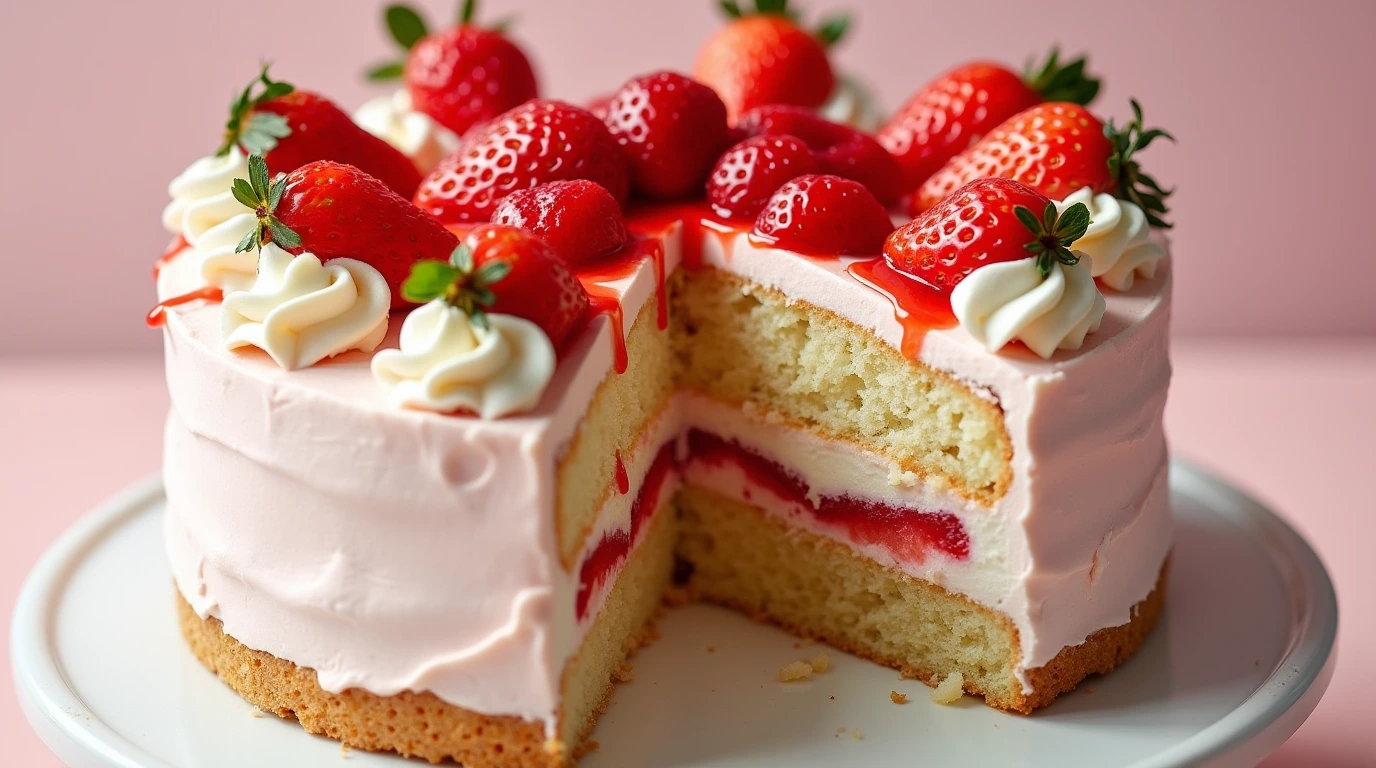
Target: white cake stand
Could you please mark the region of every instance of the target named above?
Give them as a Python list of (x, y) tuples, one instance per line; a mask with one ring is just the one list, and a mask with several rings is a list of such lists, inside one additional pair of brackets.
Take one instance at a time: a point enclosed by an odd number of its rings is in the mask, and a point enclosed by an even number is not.
[[(855, 765), (1095, 766), (1253, 766), (1291, 735), (1316, 706), (1332, 675), (1337, 619), (1335, 593), (1321, 562), (1299, 535), (1261, 505), (1200, 470), (1176, 462), (1171, 473), (1172, 502), (1178, 524), (1164, 620), (1135, 657), (1112, 675), (1092, 679), (1032, 717), (1001, 714), (969, 698), (945, 707), (931, 703), (926, 686), (830, 648), (831, 669), (807, 682), (780, 684), (778, 668), (825, 647), (796, 647), (794, 638), (724, 610), (699, 605), (672, 611), (662, 623), (663, 638), (635, 658), (636, 679), (619, 687), (594, 736), (602, 746), (581, 763), (586, 768), (731, 766), (737, 768)], [(13, 662), (18, 695), (27, 716), (44, 741), (71, 767), (339, 768), (342, 750), (337, 742), (307, 735), (295, 724), (260, 715), (200, 666), (183, 645), (176, 627), (171, 579), (161, 549), (161, 484), (151, 478), (91, 512), (40, 560), (19, 597), (13, 624)], [(394, 756), (348, 751), (349, 767), (417, 765)], [(908, 695), (903, 706), (890, 701), (891, 690)]]

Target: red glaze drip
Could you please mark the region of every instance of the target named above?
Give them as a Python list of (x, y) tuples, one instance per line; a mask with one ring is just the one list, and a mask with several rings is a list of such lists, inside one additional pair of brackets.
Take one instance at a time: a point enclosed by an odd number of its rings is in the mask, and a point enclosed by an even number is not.
[(857, 280), (885, 295), (893, 305), (895, 318), (904, 328), (901, 350), (904, 356), (910, 359), (917, 359), (927, 331), (955, 327), (958, 323), (951, 309), (948, 296), (914, 278), (905, 275), (892, 268), (883, 257), (856, 262), (847, 267), (848, 273)]
[(614, 368), (617, 374), (623, 374), (628, 366), (628, 356), (625, 339), (621, 295), (614, 290), (598, 285), (585, 284), (590, 300), (590, 319), (600, 314), (608, 315), (611, 325), (614, 359)]
[(619, 450), (615, 451), (615, 477), (619, 493), (622, 495), (629, 493), (629, 480), (626, 469)]
[(682, 263), (684, 268), (694, 271), (701, 267), (703, 260), (702, 240), (709, 232), (715, 234), (724, 241), (727, 236), (748, 231), (750, 223), (736, 223), (725, 221), (715, 214), (705, 202), (699, 202), (639, 206), (629, 211), (626, 218), (628, 230), (639, 235), (658, 238), (668, 233), (675, 224), (682, 222)]
[(607, 532), (584, 560), (579, 570), (579, 586), (576, 598), (576, 617), (581, 621), (586, 615), (589, 601), (597, 587), (607, 581), (618, 566), (625, 560), (644, 525), (653, 515), (663, 487), (675, 471), (674, 443), (671, 439), (659, 449), (632, 504), (629, 530), (615, 530)]
[(883, 547), (901, 561), (921, 563), (935, 550), (957, 560), (969, 558), (969, 536), (953, 513), (894, 506), (878, 501), (847, 496), (821, 496), (815, 505), (809, 498), (810, 489), (804, 480), (785, 467), (734, 440), (729, 441), (700, 430), (689, 430), (687, 438), (690, 459), (717, 466), (730, 463), (739, 466), (755, 484), (767, 489), (779, 498), (806, 508), (819, 520), (844, 527), (856, 543)]
[(172, 242), (167, 249), (155, 262), (153, 269), (153, 276), (155, 280), (158, 278), (164, 266), (168, 263), (185, 248), (189, 247), (189, 244), (183, 235), (179, 234)]
[(215, 287), (204, 287), (188, 293), (169, 298), (157, 304), (146, 316), (146, 324), (150, 327), (156, 328), (166, 324), (166, 309), (200, 300), (216, 302), (223, 300), (223, 290)]
[(659, 330), (665, 330), (668, 324), (667, 278), (664, 247), (660, 238), (652, 236), (633, 236), (632, 242), (620, 251), (604, 259), (578, 267), (576, 274), (590, 291), (593, 286), (631, 277), (647, 259), (652, 261), (656, 279), (657, 319)]

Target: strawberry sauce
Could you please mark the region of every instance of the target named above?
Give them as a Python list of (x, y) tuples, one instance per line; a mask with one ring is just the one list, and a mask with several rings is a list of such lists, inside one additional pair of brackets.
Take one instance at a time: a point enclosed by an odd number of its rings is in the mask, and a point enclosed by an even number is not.
[(619, 450), (614, 453), (615, 459), (615, 475), (618, 491), (621, 495), (629, 494), (629, 480), (626, 469)]
[(151, 328), (160, 327), (165, 324), (167, 309), (200, 300), (218, 302), (223, 299), (223, 289), (207, 286), (188, 293), (169, 298), (157, 304), (146, 316), (146, 324)]
[[(607, 532), (584, 560), (579, 570), (579, 584), (576, 600), (576, 617), (581, 622), (586, 616), (591, 598), (600, 586), (605, 585), (627, 557), (646, 523), (654, 514), (665, 485), (675, 473), (674, 443), (671, 439), (660, 448), (632, 504), (629, 530), (612, 530)], [(622, 465), (618, 454), (618, 468)]]
[(903, 328), (901, 351), (909, 360), (917, 358), (927, 331), (956, 327), (958, 323), (951, 309), (949, 297), (914, 278), (905, 275), (892, 268), (883, 257), (856, 262), (847, 267), (847, 272), (858, 281), (886, 296), (894, 308), (894, 316)]
[(821, 496), (815, 504), (809, 497), (811, 490), (804, 480), (777, 462), (734, 440), (727, 440), (694, 428), (687, 435), (689, 459), (714, 466), (734, 465), (740, 468), (755, 486), (765, 489), (780, 499), (807, 510), (820, 521), (843, 528), (856, 544), (881, 546), (902, 562), (923, 563), (934, 551), (957, 561), (969, 558), (970, 540), (958, 518), (953, 513), (894, 506), (884, 502), (847, 496)]
[(181, 251), (190, 245), (183, 235), (179, 234), (172, 242), (167, 249), (155, 262), (153, 269), (153, 276), (155, 280), (158, 278), (163, 268), (177, 256)]

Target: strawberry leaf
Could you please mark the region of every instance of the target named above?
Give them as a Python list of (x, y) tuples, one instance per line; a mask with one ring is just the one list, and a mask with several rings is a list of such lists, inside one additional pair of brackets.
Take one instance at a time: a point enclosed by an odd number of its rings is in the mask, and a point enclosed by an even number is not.
[(461, 271), (465, 273), (471, 272), (473, 268), (473, 257), (471, 249), (464, 243), (460, 242), (451, 253), (449, 263)]
[(475, 0), (464, 0), (460, 10), (459, 18), (458, 22), (460, 26), (472, 24), (476, 16), (476, 5)]
[(477, 284), (484, 287), (497, 283), (510, 274), (512, 267), (510, 262), (499, 260), (489, 262), (478, 269), (475, 276)]
[(435, 260), (421, 260), (412, 265), (410, 274), (402, 284), (400, 291), (403, 298), (414, 303), (425, 303), (445, 296), (463, 276), (462, 272), (446, 262)]
[(383, 82), (401, 79), (404, 73), (404, 62), (398, 61), (394, 61), (377, 65), (368, 70), (365, 75), (368, 80), (376, 82)]
[(836, 15), (823, 20), (815, 35), (825, 48), (829, 48), (835, 45), (845, 36), (850, 24), (850, 17), (846, 15)]
[(1165, 200), (1175, 191), (1163, 189), (1155, 179), (1143, 172), (1134, 155), (1160, 137), (1175, 142), (1174, 136), (1160, 128), (1145, 129), (1141, 106), (1134, 98), (1131, 102), (1134, 118), (1120, 128), (1110, 121), (1104, 125), (1104, 134), (1114, 149), (1108, 161), (1108, 170), (1116, 185), (1114, 192), (1117, 197), (1132, 202), (1143, 210), (1150, 226), (1166, 229), (1174, 226), (1163, 217), (1168, 211)]
[(232, 183), (231, 191), (235, 199), (245, 206), (251, 209), (257, 208), (258, 200), (249, 182), (243, 179), (235, 178)]
[(291, 135), (291, 130), (285, 117), (272, 113), (253, 113), (248, 119), (239, 136), (239, 144), (252, 154), (265, 154), (276, 147), (279, 139)]
[(384, 11), (384, 18), (387, 29), (394, 40), (404, 49), (409, 51), (414, 45), (428, 34), (427, 26), (418, 13), (406, 5), (397, 3), (387, 6)]
[(719, 6), (722, 11), (728, 18), (735, 19), (741, 18), (745, 15), (738, 3), (734, 0), (720, 0)]
[(301, 237), (277, 218), (275, 211), (283, 196), (287, 179), (282, 173), (270, 182), (266, 162), (260, 154), (252, 154), (247, 161), (249, 180), (235, 178), (231, 185), (231, 191), (236, 200), (253, 211), (257, 219), (256, 227), (242, 239), (236, 248), (236, 252), (248, 251), (255, 246), (260, 247), (271, 241), (286, 249), (296, 248), (302, 245)]
[[(215, 156), (226, 156), (235, 145), (242, 145), (251, 153), (265, 153), (276, 147), (278, 139), (284, 138), (292, 133), (288, 124), (280, 115), (255, 112), (256, 108), (268, 101), (286, 96), (294, 91), (294, 87), (286, 83), (272, 80), (268, 73), (270, 64), (264, 63), (259, 73), (231, 103), (230, 117), (226, 124), (222, 142)], [(255, 94), (255, 87), (263, 85), (263, 92)]]
[(235, 253), (247, 252), (258, 246), (259, 231), (256, 228), (250, 231), (240, 240), (235, 249)]
[(1024, 81), (1046, 101), (1062, 101), (1085, 105), (1093, 101), (1099, 92), (1101, 84), (1099, 80), (1085, 73), (1087, 59), (1083, 55), (1063, 64), (1060, 60), (1058, 48), (1053, 47), (1045, 62), (1038, 66), (1034, 60), (1029, 62), (1024, 73)]

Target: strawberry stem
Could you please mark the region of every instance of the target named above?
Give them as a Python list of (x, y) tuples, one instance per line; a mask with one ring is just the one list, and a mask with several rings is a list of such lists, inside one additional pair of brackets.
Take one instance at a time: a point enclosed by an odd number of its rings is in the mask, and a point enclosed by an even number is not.
[(496, 297), (490, 288), (510, 274), (513, 265), (508, 261), (499, 259), (488, 262), (475, 270), (471, 248), (462, 242), (452, 251), (449, 261), (421, 260), (412, 265), (411, 272), (401, 287), (402, 298), (414, 303), (426, 303), (440, 298), (451, 306), (462, 310), (476, 327), (487, 329), (488, 325), (484, 309), (495, 303)]
[(1026, 206), (1015, 206), (1014, 211), (1019, 220), (1033, 234), (1033, 239), (1024, 245), (1024, 249), (1037, 258), (1036, 265), (1039, 273), (1043, 279), (1049, 275), (1053, 266), (1057, 262), (1068, 265), (1078, 264), (1079, 254), (1069, 249), (1071, 245), (1085, 234), (1090, 222), (1090, 216), (1087, 206), (1082, 203), (1077, 203), (1059, 213), (1054, 203), (1048, 201), (1040, 219)]
[(249, 180), (235, 178), (231, 186), (231, 192), (235, 199), (256, 213), (257, 225), (236, 246), (235, 252), (246, 252), (255, 248), (260, 249), (270, 241), (287, 250), (300, 247), (302, 242), (298, 234), (284, 224), (276, 217), (275, 212), (284, 194), (286, 183), (284, 173), (269, 181), (267, 165), (262, 156), (254, 153), (248, 160)]
[[(295, 90), (291, 84), (270, 79), (269, 72), (270, 63), (264, 62), (258, 76), (250, 82), (232, 104), (230, 118), (226, 125), (223, 140), (215, 156), (226, 156), (234, 146), (239, 145), (252, 154), (265, 154), (275, 148), (279, 140), (292, 134), (285, 117), (276, 114), (255, 112), (256, 108), (264, 103), (291, 93)], [(262, 92), (255, 92), (256, 87), (261, 84)]]
[(1083, 55), (1064, 63), (1059, 60), (1059, 47), (1053, 47), (1045, 61), (1039, 65), (1033, 60), (1029, 60), (1024, 73), (1024, 81), (1047, 102), (1069, 102), (1082, 105), (1090, 104), (1100, 91), (1100, 80), (1086, 73), (1087, 58)]
[(1157, 138), (1164, 138), (1174, 142), (1175, 138), (1165, 130), (1157, 128), (1145, 129), (1140, 104), (1132, 98), (1133, 119), (1119, 128), (1111, 120), (1105, 124), (1104, 135), (1112, 143), (1114, 150), (1108, 160), (1109, 176), (1115, 180), (1115, 196), (1134, 203), (1143, 210), (1150, 225), (1158, 228), (1168, 229), (1174, 226), (1163, 218), (1168, 212), (1165, 200), (1175, 191), (1163, 189), (1153, 177), (1143, 172), (1135, 157), (1137, 152), (1146, 148)]

